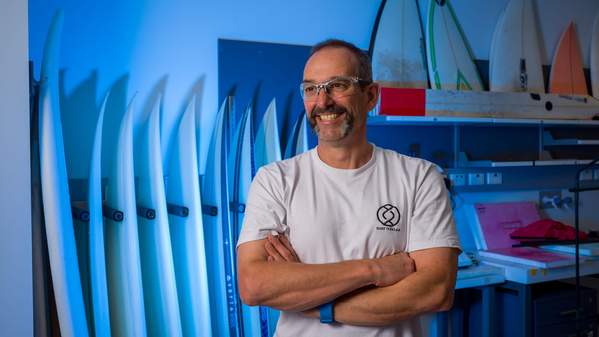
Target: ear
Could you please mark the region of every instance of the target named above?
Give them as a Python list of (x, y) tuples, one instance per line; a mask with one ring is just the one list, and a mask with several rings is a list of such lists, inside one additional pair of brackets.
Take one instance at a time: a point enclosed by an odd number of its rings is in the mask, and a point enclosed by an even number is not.
[(367, 89), (368, 101), (368, 105), (369, 111), (373, 109), (376, 105), (378, 102), (380, 90), (379, 84), (375, 82), (372, 82)]

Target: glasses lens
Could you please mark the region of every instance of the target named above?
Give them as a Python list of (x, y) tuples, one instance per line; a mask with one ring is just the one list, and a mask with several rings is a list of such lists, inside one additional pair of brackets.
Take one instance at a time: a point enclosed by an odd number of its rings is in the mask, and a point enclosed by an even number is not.
[(305, 99), (310, 99), (316, 97), (317, 90), (317, 86), (313, 84), (307, 83), (302, 83), (300, 86), (300, 90), (301, 96)]
[(329, 82), (327, 86), (327, 92), (331, 95), (335, 97), (344, 95), (348, 93), (349, 93), (351, 86), (352, 88), (352, 83), (350, 79), (339, 78)]

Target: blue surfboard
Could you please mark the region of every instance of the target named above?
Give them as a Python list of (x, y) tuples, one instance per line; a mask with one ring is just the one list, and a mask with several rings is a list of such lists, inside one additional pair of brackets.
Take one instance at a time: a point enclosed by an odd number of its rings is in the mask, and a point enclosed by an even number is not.
[(132, 99), (121, 122), (114, 156), (106, 190), (106, 203), (108, 207), (124, 212), (122, 222), (107, 218), (105, 222), (105, 232), (107, 267), (111, 329), (113, 336), (130, 336), (143, 337), (147, 335), (142, 282), (136, 203), (134, 180), (133, 145), (133, 107), (134, 99)]
[(180, 120), (177, 128), (171, 160), (169, 162), (169, 173), (166, 194), (168, 204), (188, 211), (183, 213), (169, 212), (169, 220), (174, 263), (183, 332), (185, 337), (200, 336), (212, 336), (207, 266), (202, 215), (202, 209), (197, 158), (195, 118), (195, 100), (192, 100)]
[(214, 336), (229, 336), (234, 337), (241, 336), (241, 324), (239, 318), (239, 297), (236, 291), (235, 250), (235, 234), (230, 221), (227, 164), (227, 158), (229, 119), (231, 113), (232, 97), (228, 97), (223, 103), (217, 115), (208, 153), (206, 170), (202, 185), (202, 198), (205, 210), (204, 215), (204, 226), (206, 237), (206, 247), (208, 258), (210, 298), (212, 318), (212, 330)]
[(291, 133), (285, 150), (285, 154), (284, 158), (287, 159), (302, 153), (308, 151), (309, 147), (308, 142), (307, 119), (305, 113), (300, 113), (293, 128)]
[(88, 336), (88, 328), (83, 297), (71, 208), (61, 123), (58, 80), (60, 36), (63, 23), (63, 14), (59, 11), (54, 17), (50, 27), (45, 46), (41, 72), (40, 107), (39, 125), (41, 178), (43, 209), (45, 217), (50, 266), (61, 335), (65, 337), (71, 337)]
[[(265, 165), (275, 161), (279, 161), (282, 159), (278, 124), (275, 98), (274, 97), (264, 114), (256, 135), (254, 151), (255, 159), (255, 164), (256, 170)], [(261, 306), (261, 318), (264, 323), (265, 319), (268, 327), (269, 336), (273, 336), (279, 316), (279, 311)]]
[(89, 239), (88, 243), (89, 257), (89, 269), (91, 301), (92, 312), (90, 324), (96, 337), (107, 337), (111, 336), (107, 285), (106, 276), (106, 265), (104, 235), (104, 225), (102, 211), (101, 152), (102, 150), (102, 133), (104, 116), (108, 94), (107, 94), (102, 103), (95, 131), (90, 167), (88, 193), (89, 219)]
[(175, 337), (182, 336), (182, 331), (177, 293), (173, 258), (164, 184), (163, 164), (161, 152), (160, 137), (160, 96), (155, 102), (147, 121), (142, 124), (136, 148), (135, 169), (137, 180), (135, 185), (137, 206), (153, 211), (149, 217), (147, 213), (138, 211), (139, 238), (146, 321), (149, 336), (159, 337), (164, 336)]
[[(230, 187), (231, 203), (234, 206), (231, 210), (231, 218), (236, 235), (234, 243), (237, 242), (243, 222), (245, 207), (250, 184), (255, 173), (254, 167), (253, 156), (254, 137), (253, 132), (253, 106), (248, 106), (239, 123), (233, 139), (233, 143), (230, 151), (229, 160)], [(241, 314), (243, 325), (243, 334), (247, 337), (253, 337), (268, 336), (268, 331), (263, 335), (261, 329), (260, 311), (258, 307), (251, 307), (242, 303), (240, 316)]]

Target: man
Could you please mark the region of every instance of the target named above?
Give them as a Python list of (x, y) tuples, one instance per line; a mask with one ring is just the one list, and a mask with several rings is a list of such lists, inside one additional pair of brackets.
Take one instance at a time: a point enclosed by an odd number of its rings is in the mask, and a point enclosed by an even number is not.
[(318, 137), (318, 145), (315, 149), (290, 159), (265, 166), (259, 170), (250, 188), (243, 227), (238, 244), (238, 281), (242, 300), (247, 304), (273, 307), (282, 311), (276, 330), (276, 336), (418, 336), (422, 334), (418, 315), (448, 309), (452, 306), (459, 245), (449, 201), (441, 176), (431, 163), (377, 147), (366, 140), (366, 114), (377, 104), (379, 88), (372, 80), (370, 61), (367, 55), (353, 45), (340, 40), (329, 40), (315, 46), (305, 66), (301, 90), (308, 118)]

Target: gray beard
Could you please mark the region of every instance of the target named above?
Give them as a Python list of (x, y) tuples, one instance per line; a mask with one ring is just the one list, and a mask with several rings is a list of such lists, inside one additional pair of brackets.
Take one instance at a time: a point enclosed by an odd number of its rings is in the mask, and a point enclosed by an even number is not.
[[(346, 114), (345, 118), (341, 127), (342, 128), (341, 132), (341, 136), (340, 140), (348, 136), (351, 131), (353, 130), (354, 124), (354, 119), (352, 114), (346, 111), (345, 110)], [(319, 131), (320, 133), (320, 131), (315, 119), (317, 117), (310, 117), (308, 120), (311, 127), (314, 133), (319, 137), (320, 137)]]

